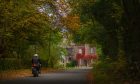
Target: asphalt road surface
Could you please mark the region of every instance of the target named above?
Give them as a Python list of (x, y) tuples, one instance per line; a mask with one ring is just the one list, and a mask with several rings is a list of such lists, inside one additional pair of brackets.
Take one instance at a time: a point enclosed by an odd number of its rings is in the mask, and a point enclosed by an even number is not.
[(82, 68), (80, 69), (76, 69), (66, 70), (58, 72), (54, 72), (45, 74), (40, 74), (40, 76), (38, 77), (34, 77), (32, 76), (28, 77), (20, 78), (13, 80), (4, 80), (0, 81), (0, 84), (88, 84), (87, 78), (86, 76), (87, 74), (90, 70), (90, 68)]

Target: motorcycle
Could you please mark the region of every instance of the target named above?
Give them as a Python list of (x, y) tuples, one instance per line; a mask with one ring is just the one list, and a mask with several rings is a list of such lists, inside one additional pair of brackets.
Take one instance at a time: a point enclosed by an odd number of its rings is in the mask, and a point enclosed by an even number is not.
[(34, 77), (38, 77), (39, 75), (39, 66), (35, 64), (33, 64), (32, 67), (32, 73)]

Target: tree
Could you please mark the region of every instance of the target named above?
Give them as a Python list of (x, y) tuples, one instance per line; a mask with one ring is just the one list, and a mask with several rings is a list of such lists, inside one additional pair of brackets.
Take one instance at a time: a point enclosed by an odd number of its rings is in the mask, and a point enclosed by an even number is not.
[[(139, 78), (139, 75), (138, 76), (137, 72), (139, 73), (139, 68), (138, 66), (140, 58), (139, 57), (140, 53), (139, 52), (140, 45), (139, 47), (139, 37), (138, 39), (139, 33), (139, 27), (140, 27), (139, 23), (140, 13), (139, 15), (140, 7), (140, 2), (137, 0), (94, 0), (96, 1), (86, 0), (87, 1), (82, 0), (79, 2), (76, 1), (76, 0), (72, 0), (76, 2), (72, 3), (74, 7), (77, 6), (77, 9), (74, 10), (74, 14), (75, 13), (80, 15), (80, 20), (82, 24), (82, 29), (76, 33), (76, 41), (84, 42), (88, 42), (89, 43), (88, 40), (90, 40), (94, 40), (99, 43), (101, 43), (103, 53), (107, 58), (108, 56), (112, 59), (115, 59), (112, 61), (116, 61), (118, 58), (118, 57), (122, 51), (125, 53), (125, 58), (127, 58), (128, 67), (127, 71), (129, 72), (130, 70), (130, 77), (133, 78)], [(104, 36), (105, 37), (98, 37), (102, 39), (103, 40), (95, 40), (96, 37), (97, 36), (100, 36), (101, 33), (93, 32), (94, 28), (96, 28), (97, 24), (95, 24), (96, 22), (100, 24), (102, 28), (100, 31)], [(92, 26), (85, 26), (89, 21), (91, 22), (90, 25)], [(85, 31), (89, 33), (91, 31), (92, 33), (88, 35), (85, 33)], [(82, 31), (83, 33), (78, 33)], [(87, 40), (85, 40), (86, 39), (84, 38), (89, 39)]]
[(1, 1), (1, 5), (0, 10), (3, 12), (0, 15), (1, 20), (0, 21), (1, 25), (0, 23), (1, 31), (0, 29), (1, 35), (0, 34), (1, 42), (0, 40), (1, 48), (1, 57), (5, 58), (6, 57), (12, 55), (10, 56), (14, 56), (15, 54), (16, 52), (16, 56), (21, 57), (19, 56), (24, 54), (29, 47), (31, 45), (35, 45), (33, 44), (38, 43), (40, 45), (43, 40), (43, 34), (47, 33), (44, 31), (46, 30), (48, 25), (48, 21), (46, 16), (40, 13), (39, 12), (36, 7), (34, 3), (31, 1), (24, 0), (22, 1), (16, 1), (10, 0), (12, 1)]
[(122, 4), (124, 12), (122, 22), (122, 24), (124, 28), (123, 38), (124, 42), (123, 45), (124, 43), (124, 48), (126, 56), (127, 56), (127, 60), (130, 68), (131, 67), (133, 69), (129, 69), (132, 78), (139, 78), (140, 76), (140, 75), (137, 74), (140, 73), (139, 71), (139, 67), (137, 66), (140, 64), (139, 60), (140, 62), (140, 56), (139, 58), (140, 52), (139, 53), (140, 48), (139, 41), (140, 41), (139, 39), (140, 33), (139, 29), (140, 25), (139, 23), (140, 13), (137, 11), (140, 11), (140, 2), (137, 0), (122, 0)]
[[(62, 36), (60, 33), (61, 28), (56, 24), (60, 22), (56, 20), (58, 20), (59, 19), (58, 14), (56, 17), (57, 11), (54, 11), (58, 8), (55, 5), (55, 1), (53, 0), (41, 0), (43, 1), (37, 0), (30, 0), (14, 1), (16, 0), (4, 1), (0, 0), (0, 12), (1, 10), (0, 19), (0, 58), (19, 58), (16, 60), (20, 60), (29, 61), (34, 53), (38, 53), (44, 56), (41, 56), (42, 60), (49, 60), (52, 67), (53, 66), (55, 65), (59, 57), (60, 51), (58, 46), (61, 41)], [(48, 52), (50, 47), (50, 50), (51, 56), (48, 55), (47, 50)], [(55, 53), (51, 53), (54, 52), (51, 50), (56, 50)], [(52, 46), (48, 47), (49, 43)], [(52, 17), (51, 15), (52, 13)], [(57, 50), (58, 48), (58, 52)]]

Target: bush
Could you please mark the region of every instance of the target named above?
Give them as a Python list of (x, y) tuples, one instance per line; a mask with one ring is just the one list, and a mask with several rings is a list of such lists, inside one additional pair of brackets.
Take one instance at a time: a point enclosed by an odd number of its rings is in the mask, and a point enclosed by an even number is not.
[(67, 62), (66, 67), (75, 67), (76, 65), (76, 61), (72, 61), (68, 63)]
[(124, 59), (121, 57), (119, 57), (117, 61), (114, 61), (109, 58), (107, 58), (104, 60), (98, 61), (94, 66), (93, 70), (94, 76), (94, 80), (96, 84), (121, 84), (124, 78), (123, 74), (125, 73), (126, 67), (125, 68), (126, 64), (125, 59)]
[(23, 69), (27, 68), (31, 68), (31, 60), (21, 59), (12, 58), (8, 58), (6, 59), (1, 59), (0, 62), (0, 71), (10, 70)]
[(21, 60), (11, 59), (2, 59), (4, 60), (0, 60), (0, 65), (1, 63), (0, 68), (1, 71), (15, 69), (20, 69), (22, 67), (21, 64)]

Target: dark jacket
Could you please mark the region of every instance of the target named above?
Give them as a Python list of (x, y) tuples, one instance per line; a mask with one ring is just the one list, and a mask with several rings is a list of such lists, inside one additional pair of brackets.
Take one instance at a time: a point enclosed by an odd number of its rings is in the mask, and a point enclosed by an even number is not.
[(36, 56), (33, 56), (32, 59), (32, 64), (40, 65), (41, 63), (40, 59)]

